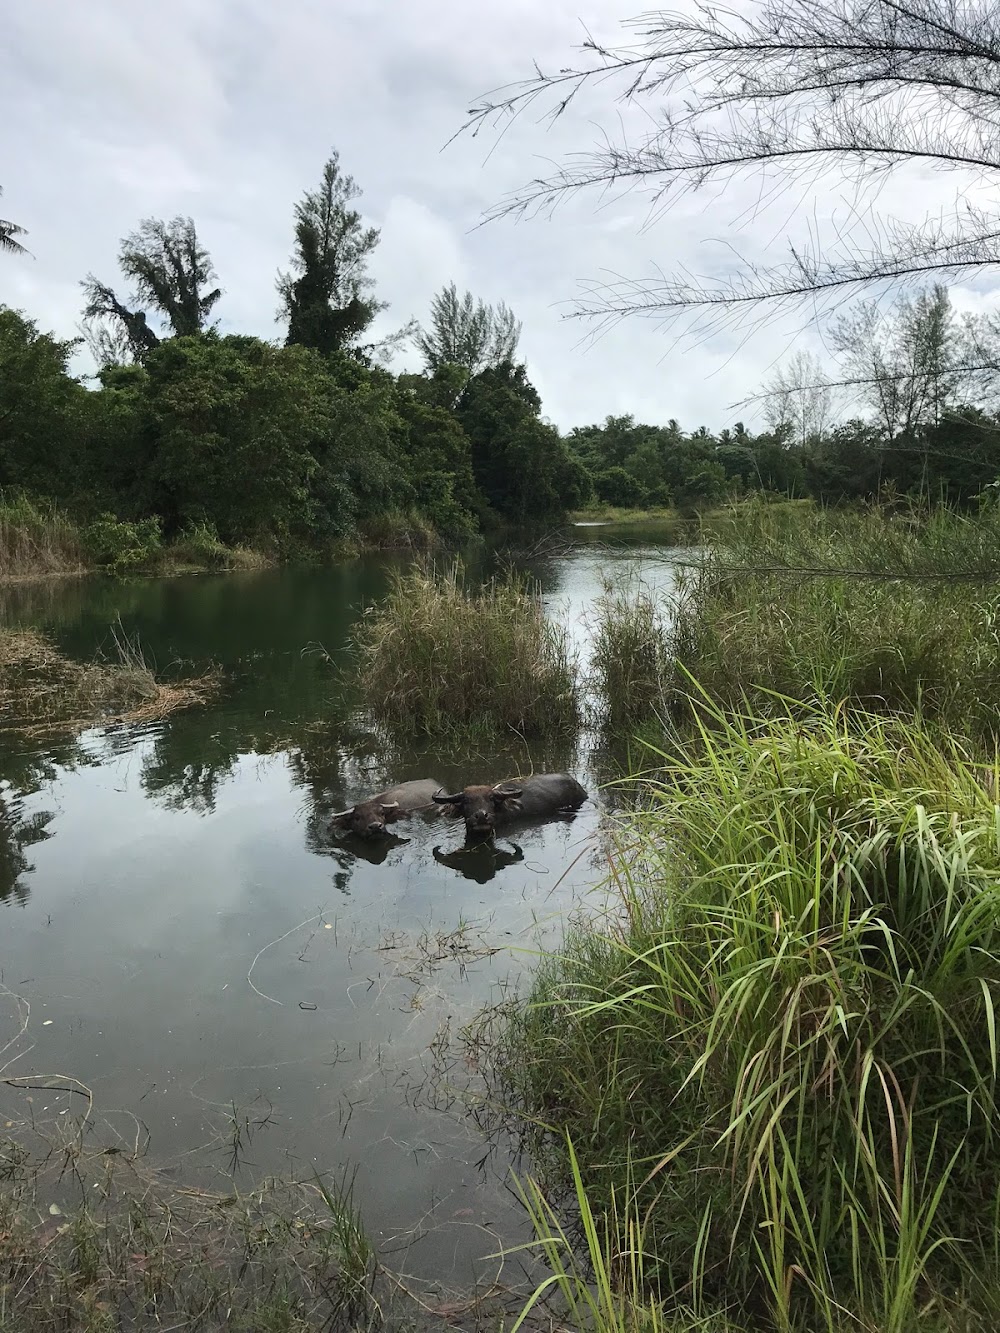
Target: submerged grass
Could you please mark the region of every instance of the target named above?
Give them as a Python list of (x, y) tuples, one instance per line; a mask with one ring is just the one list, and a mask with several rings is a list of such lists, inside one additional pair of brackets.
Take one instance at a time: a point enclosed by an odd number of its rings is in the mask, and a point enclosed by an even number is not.
[[(60, 1154), (41, 1164), (29, 1162), (17, 1141), (0, 1142), (0, 1325), (7, 1333), (108, 1333), (112, 1330), (226, 1328), (238, 1333), (303, 1333), (316, 1329), (366, 1329), (381, 1326), (381, 1312), (373, 1294), (376, 1261), (346, 1186), (269, 1182), (249, 1192), (221, 1194), (170, 1185), (129, 1157), (106, 1155), (82, 1170), (75, 1154)], [(49, 1202), (72, 1182), (78, 1204)]]
[[(546, 1188), (529, 1194), (543, 1238), (562, 1245), (542, 1198), (587, 1198), (582, 1241), (630, 1307), (589, 1316), (585, 1327), (685, 1329), (710, 1318), (777, 1330), (986, 1330), (1000, 1318), (1000, 1157), (996, 1015), (1000, 979), (1000, 764), (978, 764), (958, 743), (935, 739), (920, 723), (819, 706), (763, 721), (704, 708), (696, 758), (664, 760), (663, 776), (647, 785), (647, 809), (626, 821), (611, 871), (616, 909), (605, 921), (573, 933), (561, 954), (543, 966), (528, 1002), (511, 1010), (496, 1051), (497, 1066), (526, 1123), (555, 1131), (536, 1139)], [(573, 1265), (564, 1253), (561, 1288), (581, 1298)]]
[(11, 730), (23, 735), (57, 731), (75, 731), (96, 723), (150, 721), (204, 700), (219, 683), (213, 672), (199, 678), (162, 683), (147, 663), (138, 640), (118, 629), (112, 631), (113, 657), (82, 664), (61, 654), (47, 637), (35, 629), (1, 629), (0, 634), (0, 730)]
[(458, 732), (493, 734), (514, 732), (527, 737), (552, 737), (573, 732), (581, 710), (576, 670), (565, 631), (545, 618), (538, 589), (513, 575), (494, 578), (483, 586), (467, 585), (460, 562), (443, 572), (425, 567), (394, 575), (392, 587), (384, 601), (368, 609), (354, 632), (358, 687), (373, 716), (393, 734), (401, 736), (437, 735)]

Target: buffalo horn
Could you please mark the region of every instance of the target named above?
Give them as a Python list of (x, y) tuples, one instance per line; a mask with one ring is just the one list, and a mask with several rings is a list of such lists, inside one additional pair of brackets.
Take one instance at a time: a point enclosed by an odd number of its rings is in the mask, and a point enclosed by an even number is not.
[(523, 789), (519, 788), (508, 787), (501, 783), (493, 787), (493, 794), (505, 798), (518, 798), (523, 794)]
[(354, 809), (353, 805), (342, 811), (331, 814), (330, 819), (337, 819), (342, 818), (352, 813)]
[(385, 802), (381, 803), (381, 809), (384, 811), (388, 811), (398, 809), (399, 805), (398, 800), (393, 802)]
[(432, 800), (437, 803), (448, 803), (455, 804), (463, 799), (464, 793), (460, 792), (453, 794), (445, 794), (440, 790), (432, 795)]

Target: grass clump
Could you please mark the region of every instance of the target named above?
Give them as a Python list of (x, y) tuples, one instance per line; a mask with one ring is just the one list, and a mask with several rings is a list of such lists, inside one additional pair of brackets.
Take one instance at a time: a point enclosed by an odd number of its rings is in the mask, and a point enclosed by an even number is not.
[(599, 722), (607, 735), (617, 737), (630, 734), (663, 711), (665, 690), (669, 669), (666, 628), (661, 607), (655, 595), (637, 575), (605, 581), (603, 594), (598, 603), (592, 662), (593, 683)]
[(545, 618), (538, 589), (512, 576), (494, 578), (482, 586), (468, 586), (458, 561), (444, 572), (421, 568), (396, 575), (386, 599), (366, 611), (354, 633), (358, 686), (375, 719), (396, 735), (437, 735), (460, 731), (494, 734), (511, 731), (535, 737), (562, 735), (575, 729), (580, 712), (576, 670), (565, 631)]
[(757, 710), (768, 710), (775, 694), (799, 700), (831, 696), (868, 709), (922, 713), (957, 729), (991, 732), (996, 724), (995, 682), (1000, 665), (1000, 603), (993, 576), (1000, 557), (1000, 525), (992, 512), (974, 520), (946, 511), (921, 514), (746, 506), (708, 537), (706, 561), (682, 579), (674, 607), (667, 654), (676, 662), (671, 695), (683, 707), (691, 674), (723, 706), (739, 709), (748, 700)]
[(1, 629), (0, 634), (0, 730), (11, 730), (23, 734), (38, 734), (50, 731), (76, 731), (97, 723), (151, 721), (203, 700), (218, 682), (212, 673), (195, 680), (162, 683), (146, 661), (140, 643), (120, 630), (112, 630), (113, 655), (84, 664), (64, 656), (45, 635), (34, 629)]
[(559, 1180), (587, 1196), (607, 1232), (600, 1244), (608, 1269), (643, 1305), (781, 1330), (993, 1329), (1000, 1314), (1000, 1136), (996, 1011), (1000, 989), (1000, 766), (975, 764), (957, 743), (937, 741), (918, 723), (819, 706), (763, 721), (712, 713), (703, 721), (696, 758), (667, 761), (662, 779), (648, 783), (646, 809), (629, 820), (611, 864), (616, 910), (595, 928), (578, 930), (541, 970), (528, 1003), (512, 1009), (498, 1045), (498, 1068), (527, 1121), (556, 1129), (540, 1149), (549, 1193)]

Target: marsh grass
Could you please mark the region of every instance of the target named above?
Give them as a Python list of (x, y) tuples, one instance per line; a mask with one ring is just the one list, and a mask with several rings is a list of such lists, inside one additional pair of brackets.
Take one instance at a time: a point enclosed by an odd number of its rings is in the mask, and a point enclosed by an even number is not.
[(64, 656), (45, 635), (34, 629), (0, 629), (0, 730), (11, 730), (23, 735), (78, 730), (100, 723), (151, 721), (205, 700), (218, 686), (218, 675), (210, 671), (199, 678), (172, 682), (161, 682), (146, 661), (140, 643), (119, 627), (112, 628), (112, 653), (85, 664)]
[(77, 524), (55, 506), (33, 501), (22, 495), (0, 496), (0, 577), (22, 577), (30, 575), (80, 572), (85, 564), (81, 533)]
[(353, 632), (357, 687), (373, 717), (395, 736), (516, 733), (526, 737), (556, 737), (571, 734), (579, 721), (580, 703), (576, 668), (565, 631), (545, 618), (538, 588), (512, 575), (494, 578), (482, 586), (467, 583), (460, 562), (443, 571), (426, 566), (395, 574), (387, 598), (368, 609)]
[(989, 734), (998, 726), (995, 685), (1000, 667), (1000, 597), (995, 590), (1000, 563), (1000, 510), (969, 519), (944, 509), (929, 512), (831, 511), (750, 504), (735, 513), (709, 536), (705, 561), (682, 576), (671, 610), (667, 655), (677, 664), (667, 692), (676, 710), (683, 710), (691, 674), (719, 704), (739, 710), (748, 699), (757, 710), (767, 710), (775, 694), (804, 701), (830, 696), (867, 709), (920, 713), (954, 728)]
[(648, 784), (646, 808), (623, 822), (619, 849), (611, 857), (614, 909), (605, 920), (574, 930), (561, 953), (543, 965), (527, 1003), (511, 1007), (494, 1052), (498, 1071), (538, 1153), (546, 1199), (588, 1197), (607, 1271), (627, 1275), (641, 1245), (643, 1288), (659, 1312), (779, 1330), (983, 1330), (997, 1326), (999, 1182), (996, 1008), (1000, 978), (1000, 768), (908, 721), (820, 705), (764, 720), (725, 715), (701, 701), (700, 739), (692, 759), (664, 756), (663, 776)]
[(667, 633), (662, 606), (653, 592), (637, 574), (605, 580), (602, 597), (598, 600), (592, 659), (593, 691), (599, 725), (606, 734), (619, 737), (631, 734), (665, 711), (667, 685), (670, 669)]

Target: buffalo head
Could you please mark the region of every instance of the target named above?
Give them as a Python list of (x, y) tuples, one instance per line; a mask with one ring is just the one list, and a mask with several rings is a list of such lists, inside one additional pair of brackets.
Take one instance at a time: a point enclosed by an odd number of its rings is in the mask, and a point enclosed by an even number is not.
[(494, 786), (484, 785), (469, 786), (454, 794), (435, 793), (433, 799), (436, 803), (450, 806), (454, 814), (464, 819), (467, 831), (471, 836), (492, 836), (499, 816), (516, 814), (520, 808), (519, 799), (522, 794), (521, 788), (500, 783)]
[(399, 818), (401, 814), (399, 802), (385, 802), (377, 796), (331, 816), (331, 823), (337, 827), (346, 829), (357, 836), (369, 838), (376, 837), (386, 833), (386, 826)]

